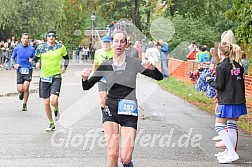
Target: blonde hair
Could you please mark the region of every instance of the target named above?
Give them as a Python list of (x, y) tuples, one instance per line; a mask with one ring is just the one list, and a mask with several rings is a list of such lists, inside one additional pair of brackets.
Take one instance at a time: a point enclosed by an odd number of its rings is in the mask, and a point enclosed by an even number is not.
[(234, 33), (230, 30), (226, 30), (228, 31), (223, 32), (221, 36), (221, 42), (225, 42), (229, 44), (235, 44), (235, 38)]
[(241, 63), (242, 55), (241, 49), (239, 45), (235, 44), (232, 44), (233, 48), (234, 56), (235, 61), (239, 63)]
[(228, 44), (227, 42), (221, 42), (219, 48), (221, 52), (224, 56), (229, 58), (231, 63), (234, 69), (235, 68), (236, 68), (233, 61), (235, 60), (235, 58), (233, 46), (232, 44)]

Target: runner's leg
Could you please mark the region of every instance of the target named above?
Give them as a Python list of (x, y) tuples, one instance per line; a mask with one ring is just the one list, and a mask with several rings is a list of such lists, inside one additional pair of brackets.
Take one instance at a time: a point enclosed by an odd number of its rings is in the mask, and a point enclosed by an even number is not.
[(118, 163), (119, 145), (118, 137), (119, 133), (119, 125), (117, 123), (109, 121), (105, 121), (103, 125), (104, 129), (104, 133), (107, 146), (107, 166), (112, 167), (118, 167)]
[(28, 100), (29, 94), (29, 90), (30, 82), (29, 81), (25, 81), (23, 85), (24, 98), (24, 102), (26, 105)]
[(123, 164), (127, 164), (131, 163), (132, 157), (133, 152), (134, 148), (136, 133), (136, 129), (131, 127), (121, 127), (121, 148), (120, 155), (121, 161)]

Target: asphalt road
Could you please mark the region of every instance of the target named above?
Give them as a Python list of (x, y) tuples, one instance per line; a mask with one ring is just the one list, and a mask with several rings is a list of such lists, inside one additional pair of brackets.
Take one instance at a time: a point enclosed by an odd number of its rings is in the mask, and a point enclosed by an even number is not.
[[(56, 122), (57, 131), (51, 132), (45, 132), (48, 122), (43, 107), (43, 101), (38, 97), (38, 93), (31, 93), (28, 104), (28, 111), (24, 112), (21, 111), (22, 104), (16, 95), (0, 97), (0, 111), (1, 115), (0, 120), (0, 166), (20, 166), (24, 167), (33, 166), (78, 167), (106, 167), (106, 148), (103, 134), (101, 131), (101, 112), (99, 108), (100, 103), (97, 85), (88, 91), (83, 91), (81, 87), (80, 70), (87, 66), (81, 65), (71, 65), (66, 73), (63, 77), (63, 83), (60, 98), (60, 106), (61, 116), (60, 121)], [(214, 147), (214, 142), (210, 139), (217, 134), (214, 132), (214, 117), (209, 115), (179, 98), (161, 89), (154, 80), (139, 75), (137, 83), (137, 95), (140, 106), (139, 108), (140, 112), (136, 145), (133, 156), (133, 162), (136, 167), (167, 167), (182, 166), (205, 167), (224, 166), (218, 164), (214, 154), (222, 150)], [(252, 160), (251, 152), (252, 148), (252, 137), (240, 131), (238, 152), (240, 159), (233, 164), (227, 166), (251, 166)], [(38, 77), (34, 77), (32, 84), (37, 85), (38, 81)]]

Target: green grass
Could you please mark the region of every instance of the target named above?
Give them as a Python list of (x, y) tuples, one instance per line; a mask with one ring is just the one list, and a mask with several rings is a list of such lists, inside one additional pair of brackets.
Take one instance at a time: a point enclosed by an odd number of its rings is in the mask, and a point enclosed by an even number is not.
[[(212, 115), (215, 115), (215, 105), (216, 105), (213, 99), (207, 97), (205, 93), (204, 92), (200, 92), (194, 88), (194, 85), (190, 85), (173, 77), (169, 77), (168, 79), (162, 79), (164, 80), (158, 82), (159, 85), (164, 89), (194, 105), (202, 110), (206, 111), (207, 112)], [(240, 121), (238, 123), (239, 128), (251, 134), (252, 134), (252, 129), (251, 120), (248, 115), (241, 117)]]

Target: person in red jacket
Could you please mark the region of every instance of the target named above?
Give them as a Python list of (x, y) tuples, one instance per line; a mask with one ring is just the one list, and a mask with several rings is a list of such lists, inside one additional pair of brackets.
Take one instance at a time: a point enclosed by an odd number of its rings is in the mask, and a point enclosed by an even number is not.
[(187, 56), (186, 55), (187, 60), (196, 60), (197, 47), (195, 46), (191, 49), (193, 50), (189, 52)]

